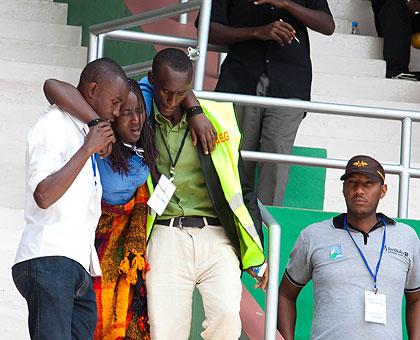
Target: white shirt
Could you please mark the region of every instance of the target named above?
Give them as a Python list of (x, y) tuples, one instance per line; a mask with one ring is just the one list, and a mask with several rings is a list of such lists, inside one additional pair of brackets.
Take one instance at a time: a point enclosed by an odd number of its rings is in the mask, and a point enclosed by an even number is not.
[(47, 209), (42, 209), (37, 206), (33, 196), (35, 190), (40, 182), (50, 175), (61, 169), (80, 148), (83, 144), (88, 128), (85, 124), (53, 105), (35, 124), (28, 133), (27, 139), (26, 172), (27, 177), (25, 207), (25, 217), (26, 225), (17, 252), (15, 263), (39, 257), (54, 256), (65, 256), (79, 263), (93, 276), (101, 275), (98, 256), (94, 246), (95, 232), (101, 212), (100, 202), (102, 191), (99, 175), (96, 167), (96, 178), (94, 172), (92, 158), (88, 160), (75, 180), (61, 198)]

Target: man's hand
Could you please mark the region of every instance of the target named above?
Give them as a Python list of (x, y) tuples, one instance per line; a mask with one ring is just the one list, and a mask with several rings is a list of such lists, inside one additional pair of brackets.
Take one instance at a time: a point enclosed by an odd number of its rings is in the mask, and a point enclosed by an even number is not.
[(115, 142), (115, 138), (113, 130), (108, 122), (102, 122), (91, 128), (86, 138), (85, 143), (86, 148), (91, 154), (96, 153), (103, 153), (103, 150), (108, 150), (109, 145)]
[(198, 114), (188, 119), (189, 128), (194, 146), (196, 146), (199, 138), (203, 149), (204, 154), (208, 155), (209, 153), (213, 151), (215, 147), (216, 137), (216, 132), (212, 124), (204, 114)]
[(103, 159), (108, 157), (112, 152), (112, 144), (114, 143), (109, 143), (111, 144), (108, 144), (106, 148), (101, 150), (98, 152), (99, 156)]
[(280, 46), (284, 46), (286, 44), (290, 44), (292, 41), (296, 32), (293, 27), (289, 24), (283, 21), (276, 21), (267, 25), (261, 26), (255, 28), (255, 35), (257, 39), (265, 41), (270, 40), (275, 40)]
[(420, 11), (420, 1), (418, 0), (407, 0), (406, 3), (406, 5), (410, 12), (414, 13), (418, 11)]
[(265, 291), (268, 283), (269, 275), (268, 270), (268, 266), (267, 266), (262, 277), (258, 277), (251, 268), (250, 268), (246, 270), (253, 278), (257, 280), (257, 282), (254, 286), (255, 289), (259, 288)]

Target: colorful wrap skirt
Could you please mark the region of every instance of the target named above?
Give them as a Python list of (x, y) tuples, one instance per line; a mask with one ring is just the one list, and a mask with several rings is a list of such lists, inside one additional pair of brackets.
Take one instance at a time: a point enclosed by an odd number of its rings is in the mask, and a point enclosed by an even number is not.
[(141, 339), (149, 340), (150, 336), (148, 323), (145, 278), (145, 274), (149, 267), (145, 259), (146, 247), (146, 230), (148, 190), (145, 184), (137, 190), (136, 194), (127, 204), (112, 206), (102, 201), (102, 213), (96, 233), (95, 244), (100, 261), (102, 272), (102, 277), (94, 277), (93, 282), (96, 295), (98, 311), (98, 321), (95, 333), (95, 339), (107, 339), (111, 340), (122, 339), (130, 340)]

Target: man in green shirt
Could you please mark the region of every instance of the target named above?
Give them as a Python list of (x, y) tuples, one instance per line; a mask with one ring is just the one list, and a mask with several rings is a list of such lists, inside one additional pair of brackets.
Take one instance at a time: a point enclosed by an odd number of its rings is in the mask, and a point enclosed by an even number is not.
[[(218, 145), (212, 155), (205, 155), (200, 148), (195, 148), (188, 130), (187, 113), (179, 106), (192, 86), (192, 64), (182, 50), (170, 48), (160, 51), (154, 58), (152, 70), (148, 77), (153, 89), (153, 115), (155, 119), (156, 142), (159, 153), (156, 163), (158, 171), (164, 176), (157, 185), (155, 192), (164, 188), (159, 202), (163, 205), (154, 209), (163, 211), (157, 218), (149, 238), (147, 258), (151, 268), (146, 277), (149, 316), (152, 339), (188, 339), (191, 321), (193, 291), (196, 286), (202, 295), (206, 317), (202, 338), (207, 339), (237, 339), (241, 332), (239, 312), (241, 296), (241, 270), (247, 270), (253, 274), (251, 267), (263, 264), (261, 220), (255, 195), (249, 188), (241, 187), (241, 162), (221, 162), (230, 145), (235, 145), (233, 136), (237, 128), (235, 118), (232, 125), (222, 124), (222, 135), (218, 140)], [(215, 113), (205, 109), (205, 113), (213, 123), (219, 119), (223, 121), (230, 112), (221, 112), (218, 118), (213, 117)], [(268, 278), (266, 272), (258, 285), (264, 289)], [(235, 179), (230, 182), (226, 178), (236, 178), (240, 188), (235, 196)], [(234, 159), (240, 159), (237, 147), (230, 156)], [(189, 110), (190, 115), (201, 111), (200, 106)], [(172, 192), (168, 183), (172, 183), (176, 189)], [(239, 176), (231, 176), (238, 173), (239, 165)]]

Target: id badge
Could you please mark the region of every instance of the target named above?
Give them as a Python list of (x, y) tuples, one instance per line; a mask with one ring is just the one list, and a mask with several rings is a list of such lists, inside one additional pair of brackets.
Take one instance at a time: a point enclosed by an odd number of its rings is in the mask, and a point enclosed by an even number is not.
[(376, 293), (369, 291), (365, 291), (365, 321), (375, 323), (386, 324), (386, 297), (384, 294)]
[(153, 193), (147, 202), (147, 205), (151, 208), (160, 216), (161, 216), (168, 204), (176, 189), (176, 186), (166, 176), (162, 174)]

